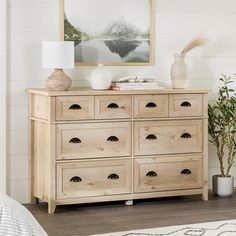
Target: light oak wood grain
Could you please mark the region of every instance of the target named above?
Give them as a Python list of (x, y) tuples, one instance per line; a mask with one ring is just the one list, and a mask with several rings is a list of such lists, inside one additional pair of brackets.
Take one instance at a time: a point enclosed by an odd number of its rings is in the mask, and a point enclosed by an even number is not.
[(45, 201), (49, 200), (48, 196), (49, 188), (49, 175), (50, 161), (49, 144), (50, 146), (49, 136), (50, 128), (48, 124), (37, 122), (33, 122), (32, 127), (32, 132), (33, 136), (32, 141), (32, 159), (31, 163), (32, 167), (32, 172), (31, 181), (33, 182), (33, 186), (32, 190), (34, 196)]
[(126, 118), (131, 118), (131, 105), (132, 107), (131, 100), (131, 96), (129, 95), (123, 95), (121, 96), (96, 96), (95, 99), (95, 118), (98, 119), (107, 119)]
[(131, 124), (128, 122), (118, 122), (114, 123), (88, 124), (71, 124), (57, 125), (57, 159), (74, 159), (83, 158), (106, 157), (127, 156), (131, 156)]
[(56, 120), (66, 120), (64, 121), (71, 120), (86, 120), (93, 119), (94, 117), (94, 97), (92, 96), (69, 96), (65, 97), (57, 97), (56, 100)]
[(45, 120), (49, 120), (49, 108), (50, 110), (49, 102), (49, 98), (45, 96), (43, 96), (36, 94), (32, 94), (31, 97), (31, 104), (32, 104), (30, 108), (31, 108), (30, 111), (32, 117), (40, 118), (41, 119)]
[(74, 87), (76, 88), (71, 88), (67, 91), (52, 91), (45, 89), (36, 89), (38, 88), (27, 89), (28, 94), (29, 93), (47, 96), (82, 96), (87, 95), (85, 96), (99, 95), (103, 95), (101, 96), (108, 95), (140, 95), (148, 95), (152, 95), (157, 94), (155, 95), (166, 94), (208, 94), (209, 90), (205, 89), (187, 88), (189, 89), (167, 89), (147, 90), (123, 90), (119, 91), (111, 90), (93, 90), (89, 88), (86, 87), (82, 88), (78, 88)]
[[(73, 163), (69, 163), (57, 164), (57, 199), (64, 199), (80, 197), (105, 196), (110, 195), (131, 193), (131, 181), (132, 179), (130, 170), (131, 168), (131, 159), (125, 159), (121, 160), (84, 161), (77, 162)], [(73, 178), (80, 178), (80, 182), (73, 182)]]
[(168, 95), (134, 95), (134, 117), (137, 118), (151, 118), (164, 117), (168, 117)]
[(179, 153), (186, 153), (203, 152), (203, 146), (202, 142), (203, 138), (203, 125), (201, 120), (193, 120), (183, 121), (176, 120), (172, 121), (158, 121), (146, 122), (146, 121), (134, 123), (134, 155), (149, 155)]
[[(202, 196), (203, 200), (207, 201), (208, 199), (208, 165), (209, 167), (208, 160), (208, 119), (206, 118), (204, 119), (203, 120), (203, 194)], [(208, 94), (204, 94), (203, 97), (203, 114), (206, 115), (208, 114)]]
[(169, 111), (170, 117), (190, 116), (202, 116), (203, 114), (203, 95), (201, 94), (178, 94), (172, 95), (172, 93), (169, 97), (170, 102)]
[[(73, 90), (64, 92), (54, 92), (36, 89), (30, 89), (30, 115), (30, 133), (31, 199), (33, 203), (38, 198), (48, 202), (48, 212), (53, 214), (57, 205), (96, 202), (101, 202), (117, 200), (124, 200), (130, 203), (136, 199), (171, 196), (202, 194), (203, 201), (208, 199), (208, 154), (207, 147), (208, 143), (207, 116), (207, 90), (192, 89), (145, 91), (95, 91), (88, 89)], [(190, 103), (185, 106), (181, 106), (182, 102)], [(148, 172), (155, 172), (157, 176), (153, 176)], [(180, 174), (184, 170), (191, 173)], [(113, 173), (113, 178), (106, 178)], [(75, 109), (69, 109), (73, 104)]]
[[(134, 176), (134, 184), (135, 182), (134, 190), (136, 193), (141, 192), (148, 192), (187, 189), (202, 188), (202, 156), (196, 155), (176, 155), (174, 156), (169, 156), (153, 158), (147, 157), (139, 159), (134, 160), (135, 165)], [(189, 171), (190, 174), (184, 173), (184, 171)], [(155, 177), (153, 174), (150, 173), (155, 173)]]
[[(160, 191), (160, 192), (156, 191), (141, 193), (129, 194), (131, 193), (125, 194), (121, 194), (102, 196), (82, 197), (73, 198), (67, 199), (56, 199), (55, 202), (56, 205), (65, 205), (76, 204), (91, 203), (115, 201), (125, 201), (124, 204), (128, 199), (128, 201), (132, 200), (143, 199), (156, 198), (163, 197), (180, 196), (197, 195), (201, 195), (203, 192), (202, 188), (197, 189), (177, 190), (164, 191)], [(135, 205), (135, 201), (133, 201), (134, 203)]]

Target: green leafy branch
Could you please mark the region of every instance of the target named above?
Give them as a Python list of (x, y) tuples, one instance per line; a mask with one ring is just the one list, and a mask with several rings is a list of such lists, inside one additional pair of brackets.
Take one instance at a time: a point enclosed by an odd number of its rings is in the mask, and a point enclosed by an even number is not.
[(218, 159), (219, 159), (221, 176), (224, 177), (230, 177), (230, 171), (234, 163), (235, 158), (236, 154), (236, 103), (235, 90), (229, 87), (234, 82), (231, 77), (226, 75), (222, 74), (222, 78), (219, 80), (224, 84), (219, 88), (218, 97), (216, 101), (213, 105), (208, 104), (208, 108), (209, 122), (208, 129), (210, 137), (210, 141), (216, 146)]

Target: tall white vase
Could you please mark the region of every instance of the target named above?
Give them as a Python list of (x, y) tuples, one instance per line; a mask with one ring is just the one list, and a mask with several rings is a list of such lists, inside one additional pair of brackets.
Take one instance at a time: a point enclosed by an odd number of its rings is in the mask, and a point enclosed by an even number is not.
[(185, 62), (185, 54), (174, 54), (175, 60), (171, 67), (171, 73), (172, 87), (177, 89), (180, 88), (186, 88), (187, 86), (188, 79), (188, 75), (187, 66)]

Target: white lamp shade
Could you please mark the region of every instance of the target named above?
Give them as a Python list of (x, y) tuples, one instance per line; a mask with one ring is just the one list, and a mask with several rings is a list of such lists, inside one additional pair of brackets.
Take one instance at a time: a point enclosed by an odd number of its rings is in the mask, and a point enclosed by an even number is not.
[(67, 69), (74, 68), (74, 42), (72, 41), (43, 41), (42, 44), (42, 67), (48, 69)]

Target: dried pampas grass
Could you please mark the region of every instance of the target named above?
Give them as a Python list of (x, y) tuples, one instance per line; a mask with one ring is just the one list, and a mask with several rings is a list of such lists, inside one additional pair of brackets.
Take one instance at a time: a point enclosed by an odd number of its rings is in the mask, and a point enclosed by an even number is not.
[(209, 41), (208, 40), (204, 35), (200, 34), (200, 35), (196, 37), (191, 40), (190, 41), (185, 47), (182, 51), (181, 54), (185, 54), (192, 50), (192, 49), (203, 46), (207, 44), (208, 44)]

